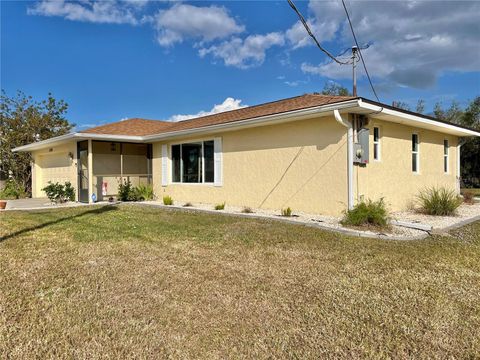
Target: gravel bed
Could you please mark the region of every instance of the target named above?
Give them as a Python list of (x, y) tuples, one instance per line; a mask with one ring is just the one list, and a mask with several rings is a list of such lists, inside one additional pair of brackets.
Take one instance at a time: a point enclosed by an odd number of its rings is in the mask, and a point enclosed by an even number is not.
[[(343, 232), (357, 233), (363, 236), (380, 236), (388, 238), (403, 238), (407, 239), (419, 237), (426, 235), (424, 231), (393, 225), (388, 229), (380, 232), (373, 229), (363, 229), (358, 227), (354, 228), (346, 227), (340, 224), (341, 217), (309, 214), (301, 212), (293, 212), (292, 217), (284, 217), (280, 215), (280, 211), (269, 210), (265, 209), (252, 209), (253, 213), (242, 213), (243, 207), (230, 206), (226, 205), (224, 210), (214, 210), (214, 204), (196, 203), (191, 203), (193, 206), (183, 207), (184, 203), (174, 202), (174, 205), (168, 207), (196, 210), (219, 212), (231, 214), (238, 214), (247, 217), (260, 217), (268, 219), (277, 219), (287, 220), (290, 222), (295, 222), (312, 225), (316, 225), (321, 228), (330, 229)], [(143, 203), (157, 206), (166, 207), (162, 202), (154, 201), (143, 202)]]
[(406, 211), (391, 213), (393, 219), (400, 221), (404, 221), (424, 224), (432, 226), (433, 230), (440, 230), (457, 224), (470, 219), (480, 216), (480, 202), (475, 202), (473, 205), (463, 204), (459, 207), (456, 216), (435, 216), (423, 214), (415, 211)]

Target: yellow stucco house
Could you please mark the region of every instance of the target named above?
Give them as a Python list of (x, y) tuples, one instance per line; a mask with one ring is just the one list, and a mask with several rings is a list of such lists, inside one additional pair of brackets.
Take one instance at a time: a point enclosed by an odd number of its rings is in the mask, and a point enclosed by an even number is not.
[(459, 190), (461, 137), (480, 136), (476, 131), (359, 97), (348, 97), (307, 94), (296, 97), (178, 122), (132, 119), (109, 124), (34, 143), (14, 149), (14, 151), (29, 151), (33, 154), (32, 173), (32, 197), (45, 197), (41, 189), (49, 182), (71, 182), (77, 190), (77, 201), (92, 202), (92, 197), (101, 200), (117, 194), (119, 183), (127, 179), (133, 184), (152, 183), (158, 198), (168, 194), (176, 200), (185, 202), (218, 203), (256, 208), (279, 209), (289, 206), (297, 211), (337, 215), (363, 197), (373, 199), (384, 198), (391, 210), (403, 210), (421, 189), (428, 186), (444, 186)]

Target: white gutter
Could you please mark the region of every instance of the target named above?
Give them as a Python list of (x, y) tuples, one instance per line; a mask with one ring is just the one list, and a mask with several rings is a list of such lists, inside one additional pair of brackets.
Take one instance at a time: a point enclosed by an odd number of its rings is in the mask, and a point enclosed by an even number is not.
[(12, 149), (13, 152), (25, 151), (29, 151), (41, 149), (55, 144), (64, 142), (71, 139), (82, 140), (91, 139), (100, 140), (115, 141), (138, 142), (143, 142), (144, 137), (140, 136), (114, 135), (104, 134), (82, 133), (75, 132), (77, 133), (71, 133), (59, 136), (45, 140), (29, 144)]
[(358, 99), (358, 107), (367, 110), (380, 114), (393, 116), (402, 119), (416, 123), (418, 127), (418, 125), (426, 125), (430, 127), (435, 127), (439, 129), (436, 131), (442, 131), (459, 136), (480, 136), (480, 132), (473, 130), (468, 129), (452, 124), (445, 123), (435, 120), (424, 117), (395, 110), (385, 107), (374, 104), (369, 103), (366, 101), (362, 101), (362, 99)]
[(351, 122), (347, 120), (344, 120), (337, 109), (334, 109), (333, 113), (336, 121), (347, 128), (347, 170), (348, 202), (348, 208), (349, 210), (353, 209), (354, 204), (353, 183), (353, 128)]

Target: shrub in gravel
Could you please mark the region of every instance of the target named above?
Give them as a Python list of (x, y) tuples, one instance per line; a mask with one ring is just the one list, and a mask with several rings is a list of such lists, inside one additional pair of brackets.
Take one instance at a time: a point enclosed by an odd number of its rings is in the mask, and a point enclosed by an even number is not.
[(292, 215), (292, 209), (289, 207), (285, 208), (287, 209), (282, 209), (281, 211), (281, 215), (285, 217), (291, 217)]
[(360, 226), (372, 226), (383, 227), (387, 226), (389, 218), (385, 203), (383, 197), (377, 201), (367, 200), (363, 200), (356, 205), (351, 210), (345, 211), (344, 216), (341, 222), (343, 225)]
[(242, 213), (253, 213), (253, 210), (249, 207), (245, 206), (244, 208), (243, 206)]
[(215, 210), (224, 210), (225, 206), (225, 202), (220, 204), (215, 205)]
[(471, 190), (465, 190), (462, 192), (463, 198), (463, 202), (469, 204), (469, 205), (473, 205), (474, 203), (474, 199), (475, 193)]
[(171, 197), (167, 195), (163, 197), (163, 204), (166, 205), (173, 205), (173, 201), (172, 197)]
[(443, 187), (433, 187), (422, 190), (417, 196), (417, 200), (420, 206), (420, 211), (428, 215), (447, 216), (455, 215), (457, 208), (462, 204), (462, 199), (458, 196), (454, 190)]

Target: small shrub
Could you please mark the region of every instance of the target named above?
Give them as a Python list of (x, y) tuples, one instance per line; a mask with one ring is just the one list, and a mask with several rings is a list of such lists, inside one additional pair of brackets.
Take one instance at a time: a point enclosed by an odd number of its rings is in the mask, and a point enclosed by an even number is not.
[(182, 206), (187, 207), (191, 207), (194, 205), (190, 202), (187, 202)]
[(224, 210), (225, 206), (225, 202), (223, 202), (223, 203), (215, 205), (215, 210)]
[(165, 205), (169, 205), (167, 206), (173, 205), (173, 199), (169, 196), (168, 195), (163, 197), (163, 204)]
[(16, 183), (13, 179), (10, 179), (6, 181), (6, 183), (4, 189), (0, 191), (0, 199), (6, 200), (23, 198), (27, 196), (27, 194), (23, 188)]
[(119, 185), (118, 195), (118, 199), (121, 201), (135, 201), (136, 199), (136, 195), (135, 190), (129, 180), (124, 180), (124, 183)]
[(59, 203), (63, 203), (67, 201), (75, 201), (75, 190), (72, 186), (70, 182), (66, 182), (64, 185), (59, 183), (53, 183), (49, 181), (47, 186), (42, 189), (50, 200), (52, 202)]
[(385, 227), (387, 224), (389, 219), (388, 214), (385, 203), (383, 198), (377, 201), (363, 200), (354, 206), (354, 208), (345, 212), (344, 217), (341, 222), (343, 225), (360, 226), (372, 226)]
[(149, 184), (145, 185), (141, 184), (139, 186), (135, 187), (134, 191), (136, 200), (139, 201), (152, 200), (154, 199), (154, 195), (153, 186)]
[(287, 209), (281, 209), (281, 215), (285, 217), (291, 217), (292, 215), (292, 211), (290, 207), (285, 208)]
[(463, 201), (468, 204), (473, 205), (474, 203), (475, 192), (471, 190), (464, 190), (462, 193), (463, 197)]
[(243, 207), (242, 212), (243, 213), (252, 213), (254, 212), (251, 208), (246, 206), (247, 207)]
[(462, 201), (457, 195), (455, 191), (444, 187), (430, 187), (432, 188), (427, 188), (421, 191), (417, 197), (420, 207), (420, 211), (426, 214), (440, 216), (446, 216), (455, 215), (457, 208), (461, 205)]
[(75, 190), (71, 183), (72, 182), (67, 181), (65, 184), (64, 191), (65, 199), (71, 201), (75, 201)]

